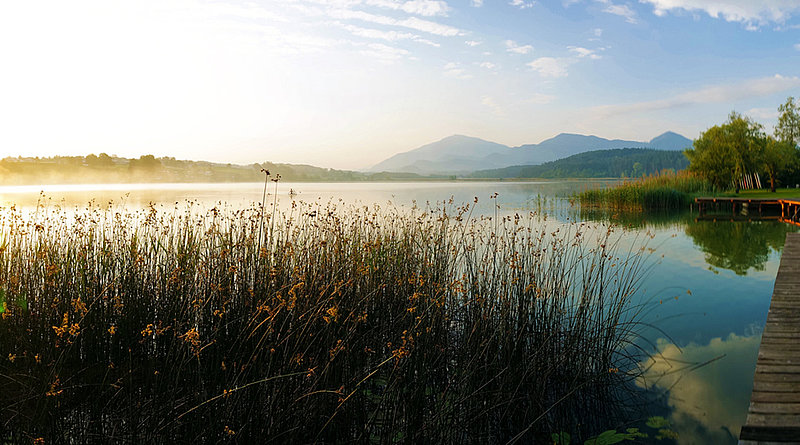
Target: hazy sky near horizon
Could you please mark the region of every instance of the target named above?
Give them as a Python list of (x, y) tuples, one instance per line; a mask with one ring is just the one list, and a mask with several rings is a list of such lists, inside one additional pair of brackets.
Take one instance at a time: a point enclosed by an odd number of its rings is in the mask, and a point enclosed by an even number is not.
[(610, 138), (648, 140), (669, 129), (693, 138), (735, 110), (755, 118), (771, 132), (779, 106), (789, 96), (800, 96), (800, 0), (270, 0), (266, 1), (146, 0), (3, 1), (0, 13), (0, 157), (70, 155), (106, 152), (132, 158), (144, 154), (237, 163), (272, 161), (356, 169), (453, 134), (464, 134), (514, 146), (539, 142), (563, 131)]

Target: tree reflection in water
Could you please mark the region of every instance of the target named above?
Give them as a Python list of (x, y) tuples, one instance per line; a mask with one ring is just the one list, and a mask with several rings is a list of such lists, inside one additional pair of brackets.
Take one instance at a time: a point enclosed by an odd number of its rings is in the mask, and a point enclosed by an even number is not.
[(730, 270), (739, 275), (746, 275), (750, 270), (763, 271), (771, 251), (781, 251), (785, 241), (786, 233), (795, 232), (799, 229), (788, 224), (775, 221), (756, 221), (750, 222), (740, 221), (698, 221), (687, 224), (685, 231), (705, 255), (705, 261), (712, 267)]

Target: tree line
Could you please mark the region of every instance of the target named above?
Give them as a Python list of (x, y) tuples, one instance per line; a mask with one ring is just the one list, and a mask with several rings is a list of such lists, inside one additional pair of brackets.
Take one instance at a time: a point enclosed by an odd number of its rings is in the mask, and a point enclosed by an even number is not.
[(597, 150), (581, 153), (565, 158), (536, 165), (524, 165), (495, 169), (477, 171), (468, 176), (475, 178), (600, 178), (638, 177), (658, 173), (665, 170), (677, 171), (687, 168), (688, 162), (685, 156), (679, 151), (649, 149), (643, 148), (624, 148), (618, 149)]
[(684, 153), (690, 162), (689, 169), (710, 181), (714, 187), (720, 190), (734, 189), (737, 194), (743, 188), (753, 188), (748, 185), (748, 179), (758, 174), (768, 178), (771, 191), (774, 192), (778, 184), (790, 185), (800, 183), (800, 101), (795, 101), (794, 97), (790, 97), (778, 108), (779, 118), (773, 134), (767, 134), (763, 125), (748, 117), (734, 111), (730, 113), (726, 122), (709, 128), (694, 141), (693, 148), (685, 150)]

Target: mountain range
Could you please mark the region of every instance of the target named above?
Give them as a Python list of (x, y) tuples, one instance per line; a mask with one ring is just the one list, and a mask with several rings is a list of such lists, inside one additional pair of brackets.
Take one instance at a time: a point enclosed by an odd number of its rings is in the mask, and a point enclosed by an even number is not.
[(588, 151), (627, 148), (645, 148), (661, 150), (681, 150), (692, 146), (692, 140), (673, 132), (666, 132), (647, 142), (622, 140), (610, 140), (594, 136), (564, 133), (536, 144), (529, 144), (513, 147), (472, 137), (461, 135), (454, 135), (407, 152), (397, 154), (371, 167), (368, 171), (375, 172), (406, 172), (424, 175), (437, 174), (465, 174), (479, 170), (504, 168), (510, 166), (537, 165)]

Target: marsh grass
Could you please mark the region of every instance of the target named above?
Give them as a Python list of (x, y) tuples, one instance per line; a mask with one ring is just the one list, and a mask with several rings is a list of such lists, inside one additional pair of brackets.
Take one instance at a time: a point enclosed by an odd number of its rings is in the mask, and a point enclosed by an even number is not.
[(710, 183), (704, 179), (687, 171), (672, 172), (666, 171), (664, 172), (643, 177), (630, 182), (625, 182), (615, 186), (606, 188), (585, 190), (577, 194), (577, 198), (582, 206), (588, 207), (593, 206), (649, 210), (679, 209), (688, 209), (695, 197), (699, 195), (711, 194), (715, 192)]
[[(376, 442), (480, 443), (548, 439), (553, 430), (592, 434), (607, 427), (608, 416), (620, 415), (616, 404), (639, 373), (640, 353), (634, 344), (641, 308), (632, 300), (647, 266), (643, 247), (622, 247), (613, 228), (574, 223), (555, 227), (533, 216), (471, 217), (471, 207), (444, 203), (436, 208), (354, 207), (315, 201), (265, 213), (260, 207), (203, 209), (191, 203), (171, 209), (152, 207), (137, 211), (94, 206), (66, 211), (49, 205), (31, 213), (6, 208), (0, 217), (0, 280), (2, 315), (0, 326), (0, 441), (26, 442), (43, 437), (48, 443), (127, 442)], [(264, 213), (270, 232), (259, 236)]]

